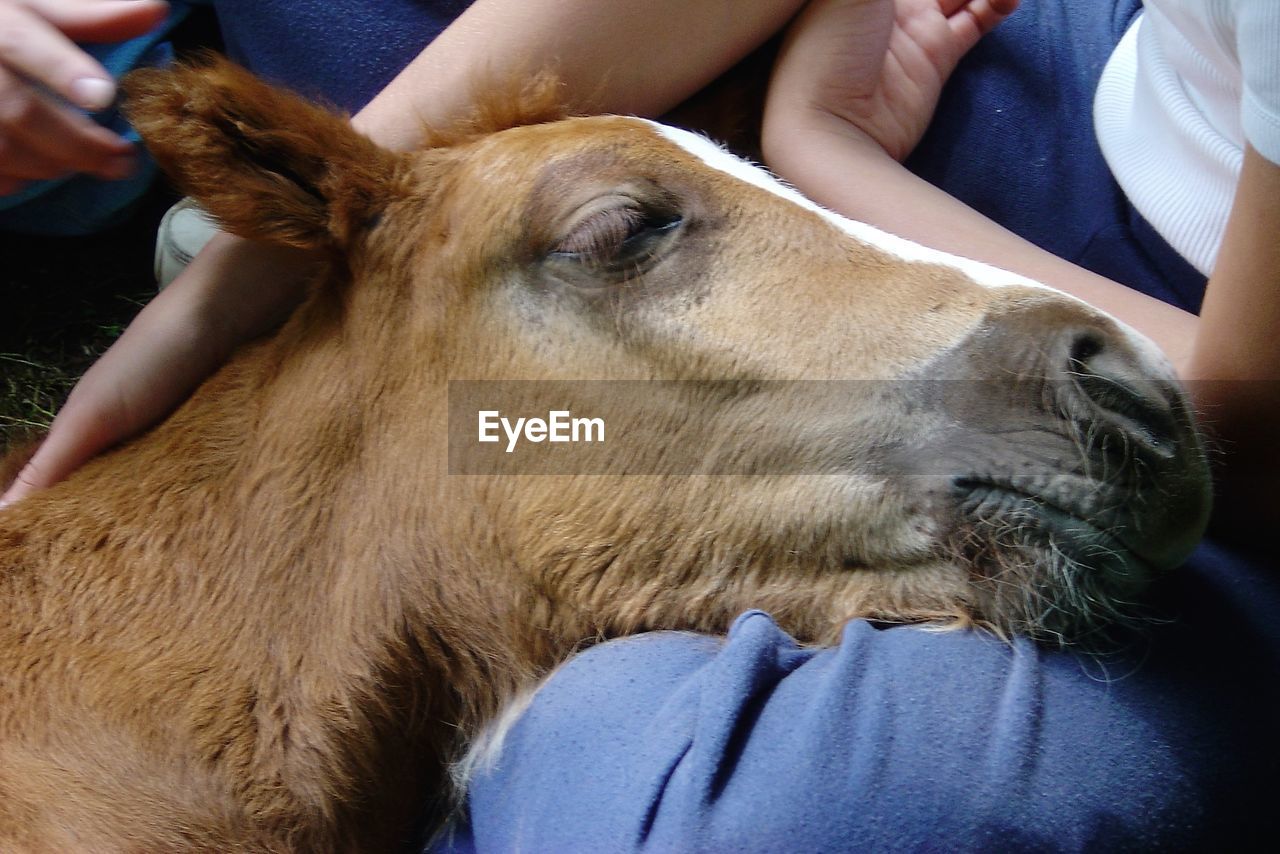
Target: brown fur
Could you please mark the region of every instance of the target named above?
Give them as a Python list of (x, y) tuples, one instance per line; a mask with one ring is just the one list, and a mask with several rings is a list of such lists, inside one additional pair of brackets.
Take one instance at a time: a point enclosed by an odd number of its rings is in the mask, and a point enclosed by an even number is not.
[[(227, 65), (139, 74), (130, 81), (131, 114), (164, 168), (238, 234), (329, 251), (332, 261), (309, 299), (275, 338), (243, 351), (155, 431), (91, 463), (66, 483), (0, 512), (0, 849), (7, 851), (386, 851), (410, 846), (415, 822), (437, 823), (448, 807), (447, 765), (504, 703), (588, 639), (662, 627), (721, 632), (742, 608), (765, 607), (802, 638), (828, 639), (850, 615), (1006, 624), (995, 595), (945, 549), (952, 532), (938, 496), (908, 494), (877, 478), (851, 478), (821, 463), (854, 458), (887, 433), (922, 442), (930, 419), (889, 399), (837, 399), (785, 382), (770, 396), (760, 382), (906, 377), (1008, 315), (1113, 328), (1095, 312), (1033, 288), (984, 289), (946, 266), (907, 263), (839, 234), (810, 212), (711, 170), (634, 120), (598, 117), (484, 134), (478, 125), (435, 137), (436, 147), (403, 157), (380, 150), (332, 115), (271, 89)], [(663, 435), (609, 458), (623, 469), (551, 476), (449, 474), (449, 380), (686, 380), (690, 393), (663, 397), (647, 415)], [(613, 188), (687, 213), (684, 234), (644, 275), (584, 284), (551, 253), (585, 205)], [(739, 474), (665, 475), (679, 447), (740, 464)], [(622, 391), (605, 385), (588, 402), (615, 425), (635, 418)], [(481, 123), (558, 117), (540, 95), (533, 109), (491, 105)], [(531, 405), (554, 405), (552, 386), (538, 384)], [(807, 426), (798, 450), (783, 440), (798, 423)], [(787, 474), (788, 454), (809, 469)]]

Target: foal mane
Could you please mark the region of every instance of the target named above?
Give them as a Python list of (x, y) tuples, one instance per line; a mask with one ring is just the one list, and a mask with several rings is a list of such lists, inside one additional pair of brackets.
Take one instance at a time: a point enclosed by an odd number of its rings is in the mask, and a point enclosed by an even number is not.
[(576, 114), (567, 105), (562, 81), (554, 72), (544, 70), (533, 74), (486, 75), (478, 78), (472, 88), (471, 109), (447, 125), (440, 127), (424, 126), (423, 148), (448, 147), (466, 143), (497, 132), (517, 127), (558, 121)]

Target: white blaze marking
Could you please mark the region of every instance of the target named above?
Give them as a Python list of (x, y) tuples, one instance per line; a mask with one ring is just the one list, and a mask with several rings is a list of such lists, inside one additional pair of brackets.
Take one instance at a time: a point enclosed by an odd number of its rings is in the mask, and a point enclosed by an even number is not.
[(703, 135), (649, 121), (651, 125), (664, 137), (711, 167), (774, 194), (818, 215), (844, 233), (905, 261), (944, 265), (960, 270), (979, 284), (992, 288), (1015, 285), (1044, 288), (1042, 284), (987, 264), (926, 247), (864, 223), (857, 222), (820, 206), (757, 165), (738, 157)]
[[(959, 270), (981, 286), (998, 288), (1016, 285), (1050, 291), (1064, 298), (1088, 306), (1085, 301), (1051, 286), (988, 264), (927, 247), (864, 223), (857, 222), (820, 206), (761, 167), (735, 155), (705, 136), (649, 120), (641, 120), (654, 128), (661, 136), (697, 158), (710, 167), (789, 201), (816, 214), (845, 234), (907, 262), (944, 265)], [(1117, 318), (1090, 306), (1093, 311), (1110, 319), (1153, 369), (1168, 365), (1167, 358), (1152, 340)]]

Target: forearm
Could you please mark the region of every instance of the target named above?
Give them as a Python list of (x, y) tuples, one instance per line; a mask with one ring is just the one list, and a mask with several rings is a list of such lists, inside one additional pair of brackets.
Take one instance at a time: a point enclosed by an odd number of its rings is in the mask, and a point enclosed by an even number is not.
[(1247, 148), (1237, 193), (1215, 268), (1209, 282), (1201, 312), (1201, 327), (1191, 368), (1193, 379), (1280, 382), (1280, 345), (1276, 339), (1280, 331), (1280, 167)]
[(1198, 334), (1188, 373), (1192, 390), (1220, 444), (1224, 462), (1219, 493), (1225, 510), (1242, 530), (1256, 534), (1280, 521), (1280, 503), (1275, 500), (1275, 478), (1280, 472), (1280, 184), (1280, 168), (1247, 147), (1236, 196), (1215, 267), (1207, 287)]
[(354, 124), (381, 144), (404, 151), (419, 144), (423, 126), (443, 125), (467, 112), (476, 84), (549, 69), (561, 79), (569, 108), (590, 112), (602, 111), (653, 116), (667, 111), (706, 85), (782, 27), (803, 2), (799, 0), (655, 0), (641, 4), (627, 0), (478, 0), (357, 115)]
[(770, 99), (762, 139), (768, 165), (816, 201), (843, 214), (931, 247), (991, 264), (1066, 291), (1115, 316), (1154, 339), (1182, 373), (1189, 362), (1197, 325), (1195, 316), (1071, 264), (1031, 244), (909, 172), (869, 138), (843, 120), (797, 99)]

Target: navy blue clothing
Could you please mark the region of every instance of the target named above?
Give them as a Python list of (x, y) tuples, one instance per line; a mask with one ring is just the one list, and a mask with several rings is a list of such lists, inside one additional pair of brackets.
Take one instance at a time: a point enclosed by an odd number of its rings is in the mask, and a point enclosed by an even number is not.
[(1227, 850), (1276, 835), (1280, 825), (1274, 802), (1280, 766), (1280, 574), (1276, 561), (1249, 560), (1206, 544), (1157, 591), (1164, 623), (1155, 625), (1126, 651), (1092, 657), (1045, 649), (1021, 638), (1007, 644), (975, 631), (934, 632), (912, 627), (878, 629), (861, 619), (848, 624), (838, 648), (800, 649), (759, 611), (740, 616), (725, 644), (695, 635), (662, 633), (608, 643), (578, 656), (547, 684), (513, 731), (496, 769), (477, 777), (469, 797), (472, 827), (462, 827), (437, 850), (522, 851), (1002, 851)]
[(1023, 0), (1017, 11), (966, 55), (946, 85), (928, 132), (906, 163), (912, 171), (1016, 233), (1056, 255), (1161, 300), (1195, 313), (1200, 309), (1206, 278), (1167, 244), (1135, 210), (1111, 174), (1097, 142), (1092, 113), (1094, 94), (1105, 62), (1141, 8), (1140, 0)]
[(229, 0), (214, 0), (228, 55), (267, 79), (351, 113), (361, 108), (470, 4), (467, 0)]

